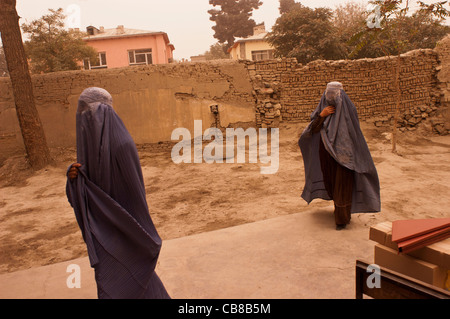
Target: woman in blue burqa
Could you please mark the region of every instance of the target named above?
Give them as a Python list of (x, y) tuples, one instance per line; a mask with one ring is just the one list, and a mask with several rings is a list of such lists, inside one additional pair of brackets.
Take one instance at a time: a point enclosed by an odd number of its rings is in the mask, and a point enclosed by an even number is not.
[(170, 298), (164, 286), (155, 271), (162, 243), (149, 214), (141, 167), (135, 143), (121, 120), (112, 107), (112, 97), (106, 90), (99, 88), (88, 88), (80, 94), (76, 116), (77, 162), (69, 167), (66, 190), (68, 199), (74, 210), (77, 221), (86, 244), (90, 262), (95, 271), (98, 298), (103, 299), (110, 298), (117, 299), (134, 298)]
[(333, 200), (336, 229), (340, 230), (350, 223), (352, 213), (358, 213), (379, 212), (381, 207), (380, 200), (380, 186), (377, 172), (367, 144), (360, 127), (356, 108), (344, 90), (342, 84), (338, 82), (329, 82), (318, 106), (311, 115), (311, 121), (302, 134), (298, 142), (303, 157), (305, 172), (305, 185), (301, 196), (308, 204), (314, 199), (318, 198), (326, 200)]

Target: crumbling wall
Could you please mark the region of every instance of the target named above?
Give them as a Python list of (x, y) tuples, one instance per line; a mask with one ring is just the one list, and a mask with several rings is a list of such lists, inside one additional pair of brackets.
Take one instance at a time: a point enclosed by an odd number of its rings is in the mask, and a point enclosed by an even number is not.
[[(273, 105), (281, 104), (280, 114), (282, 121), (308, 121), (311, 114), (318, 104), (328, 82), (339, 81), (343, 83), (345, 90), (357, 107), (360, 120), (372, 122), (378, 126), (390, 124), (394, 115), (396, 106), (395, 70), (398, 57), (383, 57), (374, 59), (327, 61), (320, 60), (312, 62), (306, 65), (298, 64), (295, 59), (284, 59), (271, 61), (247, 62), (250, 77), (258, 91), (273, 93), (270, 101), (262, 94), (255, 93), (257, 97), (257, 105), (267, 105), (269, 101)], [(439, 63), (438, 54), (433, 50), (417, 50), (401, 55), (400, 84), (401, 96), (400, 113), (415, 111), (417, 108), (435, 111), (440, 102), (440, 91), (436, 74)], [(269, 120), (266, 115), (268, 111), (261, 108), (257, 111), (257, 124), (264, 125), (278, 124), (272, 119), (273, 112), (269, 112)]]
[(435, 49), (438, 55), (440, 64), (437, 68), (437, 72), (438, 86), (440, 90), (440, 101), (441, 107), (437, 112), (436, 116), (432, 117), (430, 121), (432, 123), (434, 131), (440, 134), (450, 134), (450, 35), (446, 37), (438, 43)]
[[(171, 141), (171, 134), (175, 128), (188, 128), (193, 134), (194, 120), (202, 120), (203, 130), (215, 124), (215, 118), (210, 109), (210, 104), (219, 104), (221, 126), (226, 127), (235, 122), (254, 122), (254, 110), (255, 100), (252, 93), (253, 89), (244, 64), (231, 62), (221, 63), (193, 63), (131, 67), (102, 70), (61, 72), (32, 76), (32, 80), (36, 105), (43, 124), (49, 147), (74, 147), (76, 138), (75, 133), (75, 117), (78, 97), (85, 88), (92, 86), (102, 87), (109, 91), (113, 97), (114, 108), (121, 117), (137, 144), (153, 143), (159, 145), (167, 145), (163, 142)], [(2, 151), (0, 157), (6, 157), (12, 154), (23, 151), (22, 139), (17, 119), (11, 85), (9, 78), (0, 79), (0, 143)]]
[[(315, 61), (306, 65), (298, 64), (294, 58), (253, 62), (249, 61), (229, 61), (159, 65), (100, 70), (62, 72), (32, 76), (36, 103), (50, 147), (75, 147), (75, 116), (79, 94), (88, 86), (100, 86), (111, 92), (114, 100), (114, 107), (124, 121), (137, 144), (154, 144), (161, 148), (170, 145), (172, 130), (183, 126), (193, 132), (194, 120), (202, 120), (203, 130), (212, 126), (224, 128), (238, 125), (264, 127), (277, 127), (281, 121), (309, 121), (310, 115), (319, 102), (327, 83), (331, 81), (340, 81), (356, 106), (360, 120), (371, 122), (377, 126), (392, 125), (396, 106), (395, 73), (397, 57), (384, 57), (373, 59), (326, 61)], [(400, 112), (398, 125), (401, 130), (412, 130), (425, 123), (430, 126), (430, 131), (441, 134), (449, 134), (450, 76), (450, 38), (445, 38), (435, 49), (417, 50), (401, 55), (400, 83), (401, 97)], [(9, 78), (0, 78), (0, 146), (2, 150), (0, 157), (6, 157), (17, 151), (23, 152), (23, 145), (19, 127)], [(214, 114), (209, 107), (218, 104), (219, 115)]]

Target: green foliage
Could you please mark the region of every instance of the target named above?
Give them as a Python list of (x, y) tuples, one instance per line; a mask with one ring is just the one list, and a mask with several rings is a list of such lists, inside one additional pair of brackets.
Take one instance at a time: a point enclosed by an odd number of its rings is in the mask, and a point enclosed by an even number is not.
[[(359, 43), (348, 42), (349, 40), (361, 31), (366, 29), (368, 14), (366, 6), (361, 3), (351, 2), (346, 2), (348, 3), (338, 5), (334, 11), (332, 24), (335, 28), (335, 37), (338, 38), (347, 58)], [(383, 54), (381, 52), (372, 46), (366, 46), (360, 48), (358, 52), (353, 58), (376, 57)]]
[[(370, 46), (377, 46), (386, 56), (395, 55), (400, 56), (400, 54), (411, 49), (422, 48), (428, 45), (433, 47), (439, 38), (447, 34), (448, 28), (440, 24), (444, 18), (449, 17), (449, 11), (443, 7), (448, 2), (446, 1), (435, 3), (429, 5), (419, 1), (418, 2), (420, 9), (410, 14), (410, 1), (380, 0), (370, 1), (374, 6), (373, 16), (377, 23), (372, 23), (369, 19), (368, 27), (354, 35), (350, 41), (356, 45), (350, 56), (354, 56), (362, 51), (361, 50)], [(392, 152), (396, 153), (396, 146), (397, 124), (400, 112), (401, 95), (400, 80), (401, 59), (397, 58), (395, 64), (393, 71), (395, 87), (396, 106), (393, 125), (392, 142)]]
[(80, 69), (79, 63), (86, 58), (90, 59), (92, 63), (98, 62), (98, 55), (96, 50), (86, 44), (82, 39), (86, 35), (83, 32), (70, 30), (68, 31), (64, 29), (64, 22), (65, 16), (61, 8), (57, 10), (49, 9), (49, 14), (42, 16), (39, 20), (34, 20), (28, 24), (22, 24), (22, 29), (25, 34), (29, 35), (29, 40), (24, 43), (24, 46), (31, 65), (31, 71), (34, 73), (44, 73), (60, 71)]
[(279, 10), (281, 15), (282, 14), (287, 13), (292, 10), (299, 7), (302, 7), (302, 4), (297, 2), (294, 1), (296, 0), (279, 0), (280, 4)]
[(229, 59), (229, 55), (224, 52), (226, 45), (227, 44), (223, 44), (217, 43), (215, 44), (210, 46), (210, 50), (206, 52), (205, 53), (206, 60), (212, 60), (225, 59)]
[[(316, 59), (325, 59), (334, 60), (346, 58), (354, 59), (361, 58), (371, 58), (402, 53), (419, 48), (434, 48), (437, 42), (450, 32), (450, 28), (442, 23), (449, 13), (447, 9), (448, 1), (444, 1), (428, 4), (418, 1), (419, 9), (411, 14), (408, 1), (382, 0), (376, 0), (370, 2), (374, 7), (378, 7), (379, 11), (368, 12), (366, 6), (351, 1), (337, 6), (335, 10), (324, 8), (313, 9), (304, 6), (294, 0), (280, 0), (280, 15), (266, 39), (275, 48), (275, 57), (294, 57), (303, 64)], [(379, 14), (379, 28), (376, 24), (369, 28), (368, 23), (369, 14)]]
[(271, 32), (267, 35), (266, 39), (274, 48), (275, 57), (295, 57), (299, 63), (306, 63), (318, 59), (327, 59), (344, 58), (345, 54), (344, 50), (339, 40), (335, 35), (335, 28), (331, 22), (333, 14), (332, 10), (327, 8), (320, 8), (312, 9), (308, 7), (298, 6), (279, 16)]
[(349, 39), (348, 44), (353, 45), (353, 49), (349, 56), (351, 58), (361, 57), (362, 50), (371, 51), (370, 57), (373, 55), (397, 55), (412, 50), (422, 48), (434, 48), (437, 42), (450, 32), (450, 28), (443, 24), (444, 19), (449, 16), (449, 11), (443, 6), (448, 3), (445, 1), (429, 4), (418, 1), (419, 9), (412, 13), (410, 12), (411, 8), (408, 1), (376, 0), (370, 2), (375, 8), (372, 14), (378, 15), (379, 26), (366, 27), (360, 30)]
[(209, 0), (209, 3), (215, 7), (220, 6), (221, 10), (212, 9), (207, 12), (211, 15), (210, 20), (216, 23), (212, 28), (215, 31), (214, 38), (218, 39), (219, 43), (225, 43), (224, 52), (226, 52), (234, 43), (236, 37), (246, 37), (253, 34), (253, 28), (256, 24), (254, 20), (250, 18), (254, 9), (258, 9), (262, 2), (259, 0)]

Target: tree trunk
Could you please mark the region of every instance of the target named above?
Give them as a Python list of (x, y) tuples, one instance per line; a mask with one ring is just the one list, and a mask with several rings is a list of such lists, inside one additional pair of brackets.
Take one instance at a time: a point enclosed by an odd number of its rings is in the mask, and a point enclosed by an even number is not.
[(4, 52), (12, 85), (15, 102), (16, 110), (29, 163), (33, 169), (38, 170), (46, 166), (52, 162), (41, 121), (35, 105), (32, 83), (21, 35), (19, 24), (19, 17), (16, 10), (16, 0), (0, 0), (0, 29)]
[(400, 54), (397, 54), (397, 59), (395, 75), (396, 98), (396, 104), (393, 122), (392, 135), (392, 152), (397, 154), (397, 150), (396, 146), (397, 142), (397, 135), (398, 131), (397, 127), (400, 110), (401, 91), (400, 88), (400, 77), (401, 59)]

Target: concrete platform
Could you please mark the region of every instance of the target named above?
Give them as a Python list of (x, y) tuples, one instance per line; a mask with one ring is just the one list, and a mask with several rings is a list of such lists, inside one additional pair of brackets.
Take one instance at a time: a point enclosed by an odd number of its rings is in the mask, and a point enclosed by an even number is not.
[[(264, 299), (293, 299), (355, 298), (355, 260), (360, 259), (373, 262), (374, 243), (369, 240), (369, 227), (364, 225), (371, 216), (352, 215), (352, 222), (345, 230), (335, 231), (332, 208), (308, 209), (304, 212), (200, 234), (164, 241), (157, 267), (157, 272), (172, 297), (178, 299), (200, 299), (204, 298), (245, 299), (259, 298)], [(0, 275), (0, 299), (28, 298), (47, 299), (71, 298), (84, 299), (97, 298), (95, 279), (87, 257), (66, 262)], [(81, 270), (81, 288), (68, 288), (66, 281), (69, 275), (66, 268), (72, 264), (79, 265)]]

